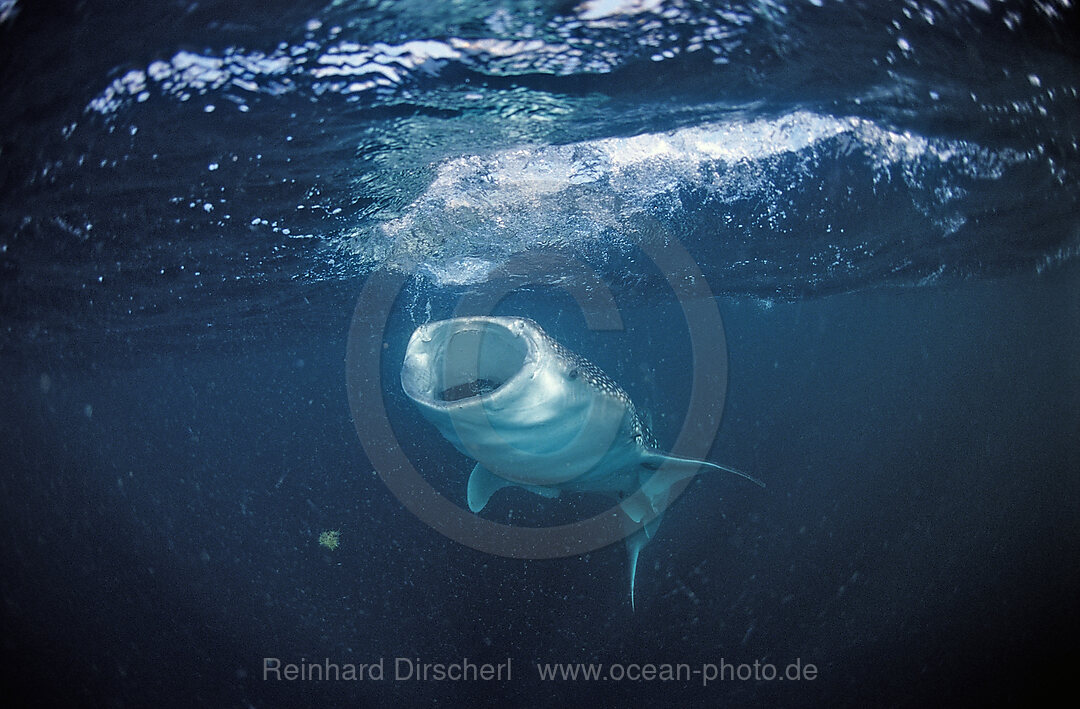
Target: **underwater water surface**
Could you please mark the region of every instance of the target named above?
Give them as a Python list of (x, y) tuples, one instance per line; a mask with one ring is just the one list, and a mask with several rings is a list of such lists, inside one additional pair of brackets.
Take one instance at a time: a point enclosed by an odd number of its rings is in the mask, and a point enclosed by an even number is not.
[[(1080, 589), (1080, 71), (1074, 2), (981, 0), (692, 2), (677, 0), (284, 3), (275, 2), (36, 3), (0, 0), (0, 533), (0, 679), (23, 704), (134, 706), (577, 706), (872, 706), (1014, 704), (1065, 684), (1075, 663)], [(764, 490), (735, 477), (703, 472), (685, 489), (640, 557), (633, 608), (621, 543), (562, 558), (507, 559), (447, 539), (397, 499), (371, 459), (397, 446), (438, 493), (461, 508), (472, 462), (447, 443), (406, 398), (397, 373), (416, 326), (463, 313), (526, 316), (619, 382), (664, 448), (687, 432), (704, 457), (762, 478)], [(481, 516), (514, 527), (567, 524), (604, 510), (608, 501), (589, 493), (550, 499), (505, 489)], [(340, 680), (267, 676), (267, 657), (299, 665), (384, 665), (385, 677)], [(464, 662), (507, 667), (499, 679), (395, 678), (395, 669)], [(393, 441), (366, 430), (349, 393), (358, 371), (380, 398)], [(724, 347), (702, 357), (694, 318), (707, 304), (722, 318)], [(554, 665), (597, 668), (597, 679), (543, 676)], [(378, 334), (359, 371), (352, 344), (359, 330)], [(762, 677), (760, 667), (815, 669), (792, 680)], [(695, 376), (703, 362), (726, 373), (706, 389)], [(701, 396), (723, 414), (687, 420)]]

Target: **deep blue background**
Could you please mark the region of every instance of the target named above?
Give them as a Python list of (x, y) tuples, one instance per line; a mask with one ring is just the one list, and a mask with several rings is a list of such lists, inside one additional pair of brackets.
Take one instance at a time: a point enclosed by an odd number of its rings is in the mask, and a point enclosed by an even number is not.
[[(752, 470), (768, 481), (764, 492), (735, 478), (700, 476), (674, 508), (641, 560), (636, 614), (627, 603), (624, 551), (616, 545), (579, 558), (531, 562), (494, 558), (443, 539), (404, 510), (371, 471), (352, 427), (344, 387), (344, 348), (352, 303), (347, 295), (328, 302), (320, 336), (291, 337), (288, 328), (219, 351), (173, 348), (154, 357), (100, 355), (90, 364), (63, 355), (10, 369), (4, 379), (2, 506), (3, 510), (4, 683), (38, 702), (183, 705), (472, 704), (548, 705), (551, 701), (616, 703), (781, 703), (788, 706), (1012, 703), (1062, 683), (1076, 658), (1079, 430), (1076, 272), (1065, 268), (1034, 279), (973, 282), (952, 287), (875, 291), (765, 307), (758, 301), (722, 299), (732, 367), (727, 409), (713, 458)], [(539, 684), (531, 665), (534, 661), (717, 662), (814, 662), (820, 679), (796, 684)], [(435, 661), (514, 659), (513, 683), (264, 683), (259, 674), (263, 656), (358, 662), (403, 656)], [(591, 333), (549, 309), (559, 301), (518, 295), (503, 305), (563, 327), (637, 398), (664, 397), (629, 362), (663, 360), (670, 371), (681, 367), (669, 344), (683, 336), (677, 322), (653, 322), (655, 335), (625, 333)], [(442, 453), (446, 445), (408, 409), (391, 382), (386, 399), (400, 435), (421, 441), (416, 463), (462, 495), (468, 462)], [(341, 529), (342, 546), (331, 554), (317, 545), (320, 530)], [(507, 493), (503, 504), (528, 508), (551, 503)], [(678, 418), (681, 409), (659, 400), (657, 411)]]
[[(0, 695), (33, 706), (833, 706), (1014, 705), (1072, 685), (1080, 626), (1080, 245), (1080, 106), (1077, 8), (1058, 2), (665, 2), (674, 13), (629, 13), (604, 23), (575, 18), (577, 2), (355, 0), (339, 3), (88, 0), (76, 3), (19, 1), (19, 13), (0, 22)], [(542, 247), (591, 267), (615, 294), (626, 329), (591, 332), (552, 270), (501, 302), (499, 312), (527, 315), (622, 384), (668, 446), (681, 426), (691, 385), (687, 331), (663, 275), (635, 248), (678, 238), (704, 271), (725, 320), (730, 371), (723, 422), (709, 458), (763, 477), (765, 491), (732, 476), (701, 475), (672, 509), (639, 563), (636, 612), (631, 611), (621, 544), (568, 560), (524, 561), (495, 558), (444, 539), (403, 508), (370, 467), (351, 419), (346, 388), (346, 342), (356, 300), (372, 272), (414, 271), (389, 320), (380, 388), (402, 447), (435, 487), (460, 505), (470, 467), (407, 403), (395, 376), (408, 336), (419, 321), (451, 315), (463, 289), (435, 281), (464, 258), (495, 265)], [(714, 663), (815, 663), (812, 683), (539, 683), (533, 662)], [(512, 683), (274, 683), (260, 677), (265, 658), (364, 663), (384, 658), (515, 663)], [(393, 54), (410, 41), (514, 42), (539, 39), (539, 49), (477, 52), (402, 70), (400, 81), (354, 94), (308, 70), (349, 43)], [(602, 162), (590, 187), (529, 191), (548, 169), (587, 173), (602, 149), (633, 156), (633, 137), (699, 129), (731, 141), (730, 159), (663, 153), (628, 179)], [(575, 520), (605, 503), (586, 496), (549, 501), (505, 490), (483, 514), (524, 524)], [(176, 57), (243, 64), (262, 53), (292, 62), (285, 75), (254, 71), (245, 83), (201, 90)], [(118, 80), (160, 61), (171, 74), (104, 111), (94, 107)], [(318, 546), (319, 533), (341, 530), (336, 552)], [(457, 164), (453, 189), (439, 193), (436, 178)], [(388, 236), (403, 215), (420, 226)], [(804, 130), (832, 136), (799, 144)]]

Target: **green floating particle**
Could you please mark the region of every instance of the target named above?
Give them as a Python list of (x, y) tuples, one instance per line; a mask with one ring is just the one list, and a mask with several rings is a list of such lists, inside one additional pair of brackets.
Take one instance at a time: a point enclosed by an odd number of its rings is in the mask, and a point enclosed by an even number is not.
[(319, 544), (327, 549), (332, 551), (338, 548), (340, 541), (340, 532), (335, 530), (333, 531), (323, 531), (319, 536)]

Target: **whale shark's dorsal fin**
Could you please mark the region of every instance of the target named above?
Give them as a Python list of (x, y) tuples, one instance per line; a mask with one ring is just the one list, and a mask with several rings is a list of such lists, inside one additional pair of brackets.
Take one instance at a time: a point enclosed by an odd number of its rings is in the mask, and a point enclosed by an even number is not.
[(544, 486), (520, 484), (498, 476), (488, 470), (478, 463), (470, 475), (467, 485), (467, 501), (470, 511), (477, 514), (485, 507), (494, 493), (505, 487), (517, 487), (547, 498), (559, 498), (560, 490)]

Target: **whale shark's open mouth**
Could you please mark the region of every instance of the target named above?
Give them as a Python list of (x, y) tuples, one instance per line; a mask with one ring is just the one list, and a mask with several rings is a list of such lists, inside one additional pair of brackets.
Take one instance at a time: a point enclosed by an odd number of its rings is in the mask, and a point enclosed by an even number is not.
[(439, 398), (444, 401), (451, 402), (457, 401), (474, 396), (481, 396), (493, 392), (501, 386), (503, 382), (487, 379), (477, 379), (468, 382), (450, 387), (439, 393)]
[(501, 318), (466, 317), (432, 323), (419, 327), (409, 342), (402, 372), (402, 386), (410, 397), (429, 405), (444, 406), (495, 393), (525, 368), (530, 352), (531, 331), (524, 320)]

